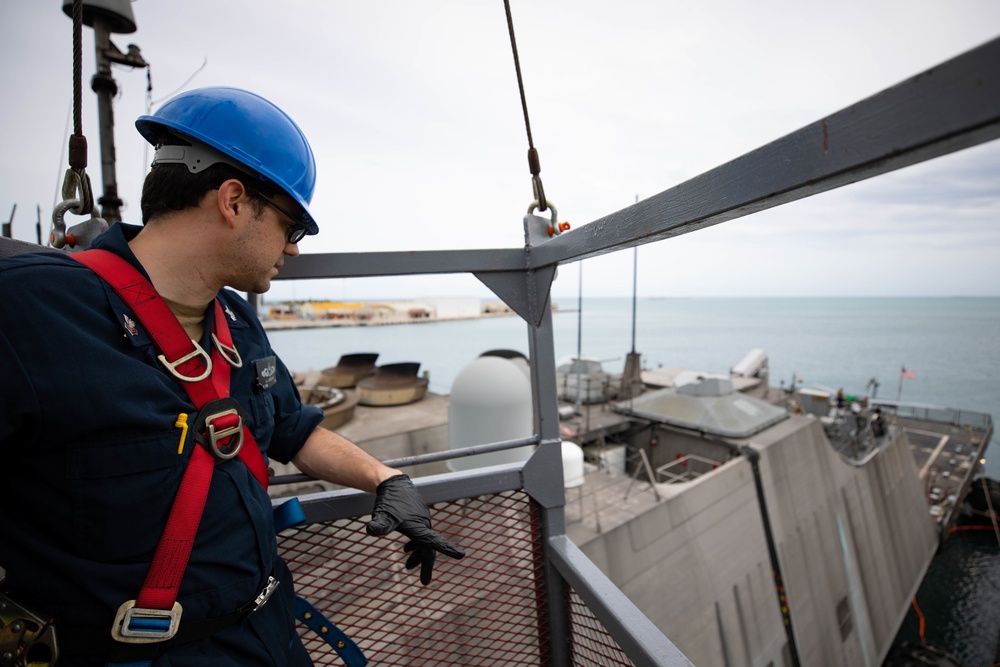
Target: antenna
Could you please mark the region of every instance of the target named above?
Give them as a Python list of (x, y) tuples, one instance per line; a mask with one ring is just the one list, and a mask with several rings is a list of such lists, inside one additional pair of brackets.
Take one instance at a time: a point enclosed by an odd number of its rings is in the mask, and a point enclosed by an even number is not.
[[(637, 256), (638, 246), (633, 247), (633, 284), (632, 307), (632, 338), (631, 353), (635, 355), (636, 349), (636, 309), (637, 287)], [(639, 197), (637, 193), (635, 199), (635, 203), (638, 203)]]
[(580, 360), (582, 355), (582, 289), (583, 285), (582, 276), (583, 260), (579, 261), (578, 284), (578, 331), (576, 367), (577, 371), (575, 411), (578, 415), (582, 413), (582, 364)]
[(16, 212), (17, 206), (14, 202), (12, 209), (9, 220), (6, 222), (2, 223), (2, 230), (0, 230), (0, 235), (7, 238), (13, 238), (12, 228), (14, 216)]
[(868, 382), (865, 389), (872, 389), (872, 399), (877, 398), (877, 392), (880, 385), (876, 377), (872, 377)]
[[(632, 306), (632, 342), (631, 351), (627, 356), (622, 376), (619, 396), (630, 400), (643, 392), (641, 373), (641, 357), (636, 351), (637, 307), (637, 276), (638, 246), (634, 246), (633, 251), (633, 283)], [(635, 197), (636, 205), (639, 200), (638, 193)]]

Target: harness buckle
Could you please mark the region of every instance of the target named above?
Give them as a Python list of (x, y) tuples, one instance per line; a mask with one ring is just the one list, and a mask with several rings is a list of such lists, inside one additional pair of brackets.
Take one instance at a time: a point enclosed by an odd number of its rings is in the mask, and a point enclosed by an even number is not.
[(117, 642), (136, 644), (154, 643), (169, 640), (177, 633), (182, 612), (182, 608), (179, 602), (175, 602), (170, 610), (140, 608), (135, 606), (136, 600), (130, 600), (120, 605), (111, 630), (112, 638)]
[[(216, 457), (222, 460), (228, 460), (237, 456), (243, 446), (244, 438), (244, 426), (248, 420), (248, 416), (238, 402), (233, 397), (224, 397), (206, 403), (202, 408), (194, 424), (195, 434), (195, 440), (207, 448)], [(236, 424), (216, 424), (215, 422), (224, 418), (237, 416)], [(221, 442), (228, 438), (230, 442)]]
[(262, 590), (253, 601), (253, 606), (251, 613), (255, 612), (265, 605), (268, 601), (280, 583), (274, 576), (269, 576), (267, 582)]
[[(192, 339), (191, 341), (195, 348), (191, 353), (187, 354), (172, 362), (166, 359), (165, 355), (162, 354), (158, 355), (158, 359), (174, 377), (184, 382), (199, 382), (209, 377), (212, 371), (212, 362), (210, 357), (200, 345), (198, 342)], [(205, 368), (204, 372), (197, 376), (187, 376), (178, 371), (177, 368), (196, 358), (201, 358)]]

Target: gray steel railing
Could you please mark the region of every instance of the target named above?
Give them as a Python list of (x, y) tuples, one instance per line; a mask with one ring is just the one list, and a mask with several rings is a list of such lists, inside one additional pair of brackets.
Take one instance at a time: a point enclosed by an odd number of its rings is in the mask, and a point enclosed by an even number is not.
[[(565, 535), (543, 536), (539, 528), (542, 508), (532, 497), (531, 486), (562, 479), (559, 469), (538, 470), (548, 456), (527, 462), (415, 479), (415, 483), (432, 510), (436, 526), (468, 551), (462, 562), (439, 558), (431, 586), (418, 586), (415, 573), (403, 573), (403, 544), (384, 537), (380, 542), (363, 534), (363, 519), (372, 511), (373, 495), (349, 490), (322, 493), (300, 497), (306, 522), (279, 535), (279, 546), (295, 577), (297, 590), (328, 615), (381, 665), (421, 663), (421, 651), (426, 650), (428, 663), (440, 666), (482, 664), (528, 665), (553, 664), (609, 666), (691, 665), (677, 649)], [(554, 579), (567, 588), (567, 613), (554, 623), (544, 621), (554, 601), (541, 592)], [(338, 664), (329, 647), (306, 634), (307, 646), (317, 664)], [(558, 442), (541, 443), (541, 451), (558, 450)], [(519, 637), (519, 644), (512, 647), (512, 636)]]
[(987, 432), (992, 432), (993, 426), (992, 416), (987, 413), (930, 405), (876, 399), (872, 401), (873, 407), (882, 407), (890, 410), (899, 417), (911, 418), (978, 429)]
[[(429, 500), (478, 496), (512, 474), (531, 499), (541, 553), (539, 622), (549, 637), (541, 662), (557, 667), (574, 664), (572, 623), (575, 590), (636, 665), (687, 664), (684, 658), (566, 538), (558, 427), (557, 393), (549, 289), (558, 265), (688, 233), (995, 139), (1000, 135), (1000, 38), (987, 43), (697, 177), (591, 223), (549, 239), (544, 231), (550, 221), (530, 215), (524, 218), (526, 246), (516, 249), (314, 254), (288, 258), (280, 279), (353, 277), (422, 274), (472, 273), (527, 322), (535, 428), (540, 447), (521, 471), (508, 471), (502, 475), (457, 473), (419, 485)], [(308, 512), (333, 511), (350, 517), (364, 515), (369, 501), (360, 495), (330, 495), (307, 501)], [(969, 421), (964, 411), (953, 418)]]

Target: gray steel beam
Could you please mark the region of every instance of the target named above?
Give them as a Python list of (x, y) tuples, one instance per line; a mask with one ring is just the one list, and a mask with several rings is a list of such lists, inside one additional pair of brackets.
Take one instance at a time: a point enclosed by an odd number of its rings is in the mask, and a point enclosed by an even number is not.
[[(532, 292), (531, 272), (527, 273), (522, 299), (535, 304), (532, 310), (540, 311), (540, 320), (527, 321), (534, 414), (534, 431), (541, 439), (539, 446), (523, 468), (524, 489), (538, 504), (542, 540), (546, 541), (555, 536), (565, 535), (565, 492), (563, 482), (562, 455), (559, 437), (559, 422), (555, 370), (553, 325), (548, 290), (541, 294)], [(550, 559), (546, 558), (544, 572), (545, 607), (539, 611), (544, 612), (549, 632), (547, 664), (553, 667), (568, 667), (573, 663), (570, 648), (571, 627), (569, 620), (569, 599), (564, 578), (558, 575)]]
[[(419, 455), (383, 460), (382, 463), (393, 468), (409, 467), (424, 464), (451, 460), (483, 454), (504, 451), (530, 445), (536, 445), (540, 442), (537, 435), (518, 439), (426, 453)], [(315, 477), (302, 473), (275, 476), (270, 478), (269, 483), (270, 487), (287, 484), (315, 481)]]
[(604, 574), (567, 536), (560, 535), (548, 538), (548, 559), (571, 586), (637, 667), (691, 667), (692, 663), (662, 633)]
[(989, 141), (1000, 136), (1000, 37), (662, 193), (556, 237), (531, 251), (534, 268), (582, 259), (687, 233)]
[[(518, 272), (509, 271), (497, 272), (475, 272), (475, 276), (506, 304), (527, 322), (531, 325), (537, 325), (541, 321), (543, 309), (549, 306), (547, 298), (555, 272), (556, 267), (549, 266), (536, 271), (523, 269)], [(536, 298), (540, 294), (546, 295), (545, 299)]]
[(484, 249), (480, 250), (441, 250), (352, 253), (327, 253), (305, 254), (287, 258), (284, 266), (278, 276), (281, 280), (292, 279), (331, 278), (429, 274), (474, 273), (526, 270), (524, 249)]

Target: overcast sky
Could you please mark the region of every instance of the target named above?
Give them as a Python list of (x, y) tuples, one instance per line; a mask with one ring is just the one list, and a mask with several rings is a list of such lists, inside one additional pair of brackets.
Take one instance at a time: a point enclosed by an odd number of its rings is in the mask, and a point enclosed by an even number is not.
[[(322, 231), (300, 244), (303, 252), (521, 247), (522, 218), (532, 199), (526, 138), (502, 0), (324, 0), (140, 0), (132, 4), (139, 31), (112, 39), (122, 49), (135, 42), (151, 66), (153, 108), (183, 86), (231, 85), (259, 92), (286, 110), (303, 127), (318, 159), (318, 182), (311, 210)], [(844, 1), (819, 4), (788, 0), (683, 2), (560, 0), (511, 0), (535, 146), (539, 149), (546, 194), (575, 228), (667, 189), (1000, 35), (1000, 3), (995, 0)], [(639, 296), (929, 295), (1000, 295), (1000, 142), (994, 142), (752, 216), (638, 249)], [(0, 166), (0, 218), (5, 220), (16, 202), (15, 237), (33, 239), (38, 204), (46, 235), (63, 178), (72, 86), (71, 22), (57, 0), (1, 0), (2, 162)], [(146, 71), (114, 67), (120, 93), (115, 104), (119, 186), (127, 221), (139, 221), (139, 192), (149, 154), (132, 121), (147, 110)], [(474, 277), (461, 276), (276, 283), (269, 296), (360, 298), (490, 294)], [(632, 291), (632, 249), (582, 263), (586, 296), (629, 296)], [(84, 29), (84, 127), (90, 144), (90, 175), (101, 189), (95, 97), (88, 87), (93, 70), (93, 31)], [(577, 295), (578, 263), (562, 268), (552, 290), (557, 298)]]

